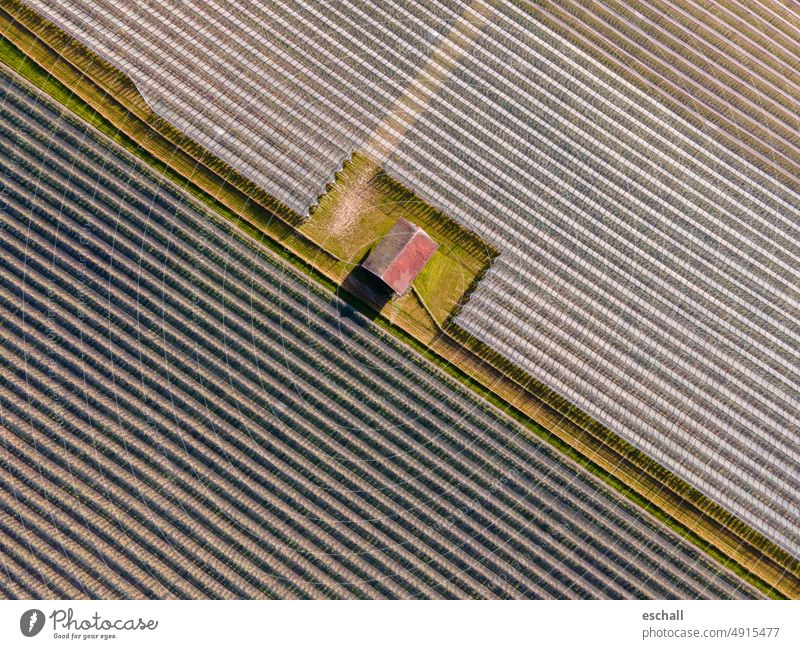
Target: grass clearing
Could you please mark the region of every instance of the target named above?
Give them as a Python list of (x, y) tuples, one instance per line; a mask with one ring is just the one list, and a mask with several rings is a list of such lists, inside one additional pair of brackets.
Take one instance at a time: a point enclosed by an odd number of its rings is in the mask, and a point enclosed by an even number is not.
[(440, 246), (413, 284), (414, 291), (430, 312), (439, 327), (444, 327), (468, 298), (469, 294), (497, 255), (497, 251), (444, 214), (416, 196), (413, 192), (389, 176), (376, 164), (360, 153), (354, 153), (323, 194), (308, 220), (297, 229), (343, 262), (354, 265), (360, 263), (375, 243), (379, 241), (400, 217), (422, 227)]

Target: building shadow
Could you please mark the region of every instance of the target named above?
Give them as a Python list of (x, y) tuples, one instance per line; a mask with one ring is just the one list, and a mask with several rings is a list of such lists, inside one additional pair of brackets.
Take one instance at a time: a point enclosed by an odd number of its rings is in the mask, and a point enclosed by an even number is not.
[(345, 278), (342, 284), (342, 289), (367, 307), (366, 309), (359, 308), (362, 314), (372, 320), (376, 319), (385, 306), (393, 299), (394, 293), (382, 280), (357, 264)]

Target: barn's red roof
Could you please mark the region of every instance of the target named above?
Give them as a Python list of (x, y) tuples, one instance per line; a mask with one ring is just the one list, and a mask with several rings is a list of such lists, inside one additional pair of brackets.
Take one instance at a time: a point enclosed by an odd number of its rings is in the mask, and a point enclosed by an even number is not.
[(398, 219), (391, 229), (370, 253), (362, 266), (378, 277), (397, 294), (404, 293), (435, 252), (438, 246), (421, 228), (404, 219)]

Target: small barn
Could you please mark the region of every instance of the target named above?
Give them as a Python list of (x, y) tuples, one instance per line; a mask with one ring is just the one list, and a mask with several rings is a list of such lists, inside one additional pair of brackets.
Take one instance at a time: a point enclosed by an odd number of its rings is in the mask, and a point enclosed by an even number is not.
[(397, 295), (403, 294), (432, 257), (438, 246), (422, 228), (404, 219), (400, 218), (372, 250), (362, 265), (368, 271), (379, 278)]

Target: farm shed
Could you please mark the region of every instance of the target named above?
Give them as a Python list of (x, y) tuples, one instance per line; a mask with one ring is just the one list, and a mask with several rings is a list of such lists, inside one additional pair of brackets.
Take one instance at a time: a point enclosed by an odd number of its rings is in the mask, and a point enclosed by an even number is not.
[(363, 264), (364, 268), (379, 278), (396, 294), (403, 294), (431, 258), (438, 246), (425, 231), (413, 223), (401, 218), (393, 225), (391, 229), (372, 250)]

